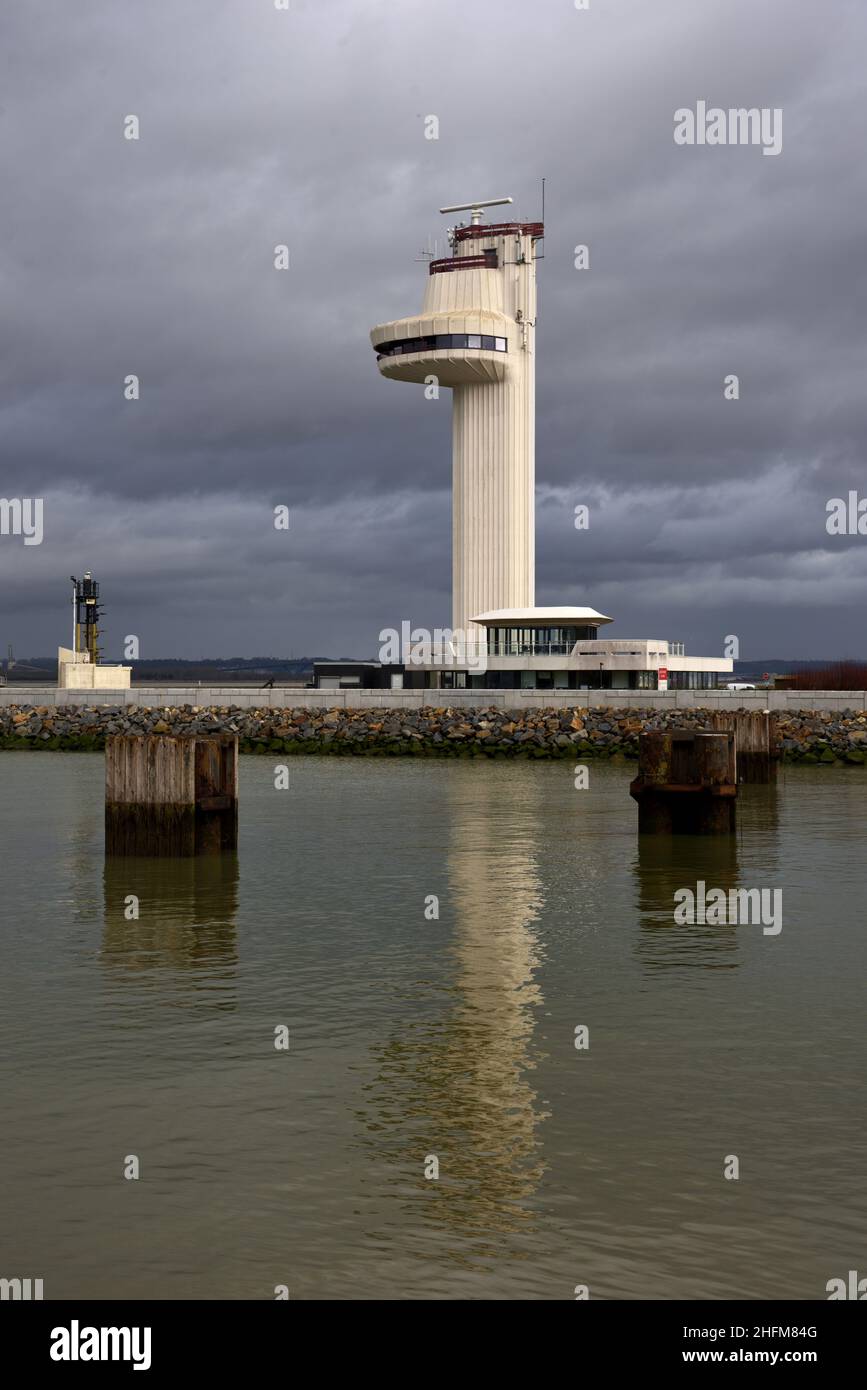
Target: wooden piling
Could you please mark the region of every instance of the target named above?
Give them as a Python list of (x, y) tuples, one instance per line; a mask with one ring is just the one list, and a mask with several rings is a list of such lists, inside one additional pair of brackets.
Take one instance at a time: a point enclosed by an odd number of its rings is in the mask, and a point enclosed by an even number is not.
[(736, 736), (738, 781), (742, 783), (767, 783), (775, 778), (778, 764), (779, 752), (776, 722), (768, 713), (750, 711), (713, 711), (710, 716), (711, 727), (715, 730), (733, 731)]
[(206, 737), (111, 735), (106, 739), (105, 842), (107, 855), (146, 856), (185, 856), (234, 850), (237, 844), (238, 772), (238, 736), (222, 735)]
[(639, 804), (639, 834), (727, 834), (734, 831), (737, 788), (737, 759), (735, 735), (732, 731), (707, 733), (684, 730), (649, 731), (639, 736), (639, 774), (630, 785), (630, 794)]

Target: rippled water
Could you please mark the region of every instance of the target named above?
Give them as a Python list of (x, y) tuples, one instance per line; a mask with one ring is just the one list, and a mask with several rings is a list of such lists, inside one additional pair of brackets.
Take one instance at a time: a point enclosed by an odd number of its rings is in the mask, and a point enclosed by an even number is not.
[[(0, 1159), (0, 1277), (44, 1277), (46, 1297), (272, 1298), (279, 1283), (295, 1298), (569, 1298), (579, 1282), (600, 1298), (824, 1298), (826, 1282), (867, 1260), (864, 985), (867, 950), (864, 774), (856, 769), (787, 770), (776, 787), (743, 788), (737, 840), (637, 841), (628, 766), (591, 766), (589, 791), (574, 789), (571, 765), (293, 759), (290, 790), (275, 791), (270, 759), (243, 758), (238, 859), (103, 862), (101, 758), (88, 755), (0, 754), (3, 1141)], [(674, 926), (672, 893), (700, 878), (715, 886), (783, 887), (784, 927), (776, 938), (753, 926)], [(124, 1158), (140, 1158), (140, 1181), (123, 1179)], [(575, 1026), (590, 1027), (590, 1050), (574, 1049)], [(289, 1026), (290, 1051), (275, 1050), (274, 1029)], [(725, 1158), (739, 1157), (740, 1180), (723, 1179)], [(438, 895), (440, 920), (425, 920), (426, 896)], [(140, 920), (125, 920), (128, 895), (140, 897)], [(439, 1181), (424, 1178), (427, 1156), (439, 1158)]]

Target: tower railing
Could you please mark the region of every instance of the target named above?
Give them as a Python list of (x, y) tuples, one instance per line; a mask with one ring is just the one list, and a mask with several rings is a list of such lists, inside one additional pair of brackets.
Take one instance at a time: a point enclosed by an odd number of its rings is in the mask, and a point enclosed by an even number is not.
[(454, 233), (454, 238), (456, 242), (473, 239), (480, 239), (512, 234), (527, 235), (537, 238), (544, 236), (544, 226), (543, 222), (523, 223), (514, 222), (501, 224), (486, 224), (482, 223), (457, 228)]

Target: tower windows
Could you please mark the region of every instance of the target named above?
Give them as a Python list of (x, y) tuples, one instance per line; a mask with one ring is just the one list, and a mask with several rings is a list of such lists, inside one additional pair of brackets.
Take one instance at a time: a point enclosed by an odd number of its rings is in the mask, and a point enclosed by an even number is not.
[(414, 353), (427, 353), (453, 349), (474, 349), (490, 351), (504, 352), (508, 351), (507, 338), (481, 334), (440, 334), (381, 343), (376, 349), (378, 358)]
[(488, 655), (506, 656), (511, 655), (570, 655), (578, 640), (596, 640), (597, 628), (588, 626), (560, 627), (545, 627), (527, 628), (488, 627)]

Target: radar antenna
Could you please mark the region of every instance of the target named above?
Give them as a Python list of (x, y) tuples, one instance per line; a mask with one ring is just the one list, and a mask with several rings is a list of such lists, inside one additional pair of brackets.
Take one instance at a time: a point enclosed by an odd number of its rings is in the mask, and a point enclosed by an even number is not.
[(483, 208), (508, 204), (513, 202), (512, 196), (485, 200), (476, 200), (468, 204), (458, 205), (451, 205), (440, 208), (440, 213), (445, 214), (463, 211), (471, 211), (471, 225), (477, 225), (481, 223), (483, 216)]

